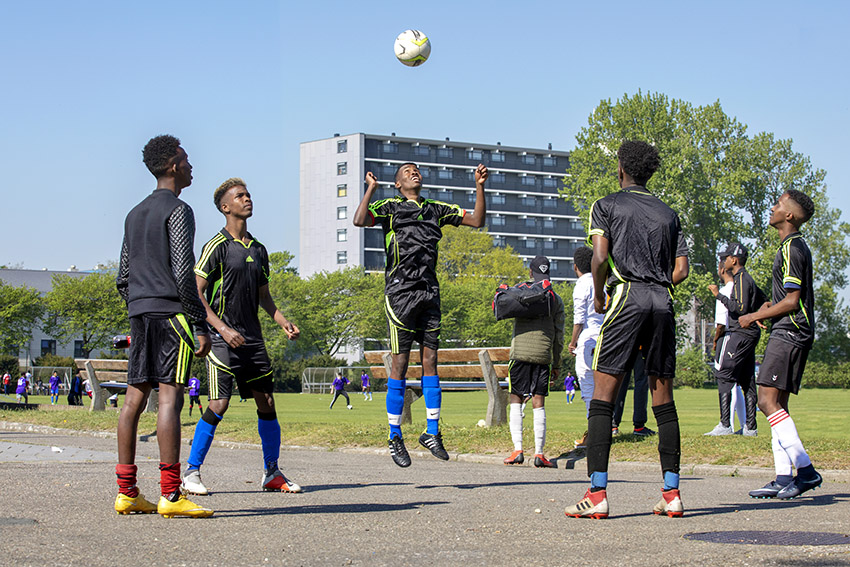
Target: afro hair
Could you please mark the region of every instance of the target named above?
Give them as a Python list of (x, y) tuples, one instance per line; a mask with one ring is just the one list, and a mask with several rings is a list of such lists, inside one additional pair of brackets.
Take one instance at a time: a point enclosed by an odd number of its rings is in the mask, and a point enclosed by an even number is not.
[(621, 145), (617, 153), (620, 165), (625, 173), (631, 177), (638, 185), (645, 186), (648, 181), (660, 166), (660, 160), (658, 152), (656, 148), (648, 143), (642, 141), (626, 140)]
[(152, 174), (158, 179), (163, 176), (171, 164), (173, 159), (178, 153), (178, 149), (180, 145), (180, 140), (174, 136), (168, 135), (160, 135), (149, 140), (143, 149), (143, 162)]

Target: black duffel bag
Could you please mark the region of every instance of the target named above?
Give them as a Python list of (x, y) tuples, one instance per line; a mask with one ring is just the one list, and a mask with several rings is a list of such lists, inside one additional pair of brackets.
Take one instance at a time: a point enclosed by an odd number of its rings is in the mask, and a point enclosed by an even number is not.
[(512, 318), (538, 318), (551, 316), (554, 299), (554, 293), (551, 282), (546, 280), (531, 282), (524, 282), (512, 287), (503, 284), (497, 289), (493, 302), (493, 310), (497, 321)]

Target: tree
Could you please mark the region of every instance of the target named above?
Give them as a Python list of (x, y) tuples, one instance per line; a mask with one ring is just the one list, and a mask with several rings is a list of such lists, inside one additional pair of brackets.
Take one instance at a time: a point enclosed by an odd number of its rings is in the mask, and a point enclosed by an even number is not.
[(40, 294), (36, 289), (24, 286), (17, 287), (9, 285), (0, 280), (0, 352), (10, 354), (17, 355), (20, 349), (29, 343), (32, 338), (32, 331), (44, 312), (44, 306)]
[(115, 275), (112, 271), (92, 273), (82, 278), (61, 274), (54, 275), (52, 289), (45, 297), (48, 315), (43, 324), (43, 330), (65, 343), (81, 339), (83, 356), (88, 357), (93, 349), (107, 349), (111, 347), (111, 340), (114, 335), (129, 330), (126, 306), (115, 288)]
[[(847, 244), (850, 224), (840, 221), (840, 211), (830, 208), (824, 183), (825, 171), (813, 167), (809, 158), (794, 151), (791, 140), (777, 140), (770, 132), (748, 136), (746, 125), (725, 114), (719, 102), (698, 108), (685, 101), (670, 99), (663, 94), (638, 92), (614, 102), (602, 100), (577, 136), (577, 148), (571, 153), (569, 170), (564, 180), (563, 196), (570, 201), (588, 226), (588, 209), (594, 201), (618, 189), (616, 177), (616, 152), (623, 139), (640, 139), (656, 145), (663, 163), (648, 184), (651, 191), (678, 212), (690, 247), (691, 275), (676, 291), (677, 311), (682, 312), (690, 308), (695, 297), (703, 316), (709, 316), (714, 307), (714, 300), (707, 290), (707, 284), (715, 282), (718, 250), (730, 240), (740, 240), (751, 249), (747, 267), (761, 287), (769, 294), (771, 266), (779, 244), (776, 231), (767, 224), (768, 211), (785, 190), (793, 188), (807, 193), (815, 202), (817, 214), (803, 229), (814, 256), (815, 272), (816, 317), (830, 326), (819, 330), (821, 337), (845, 335), (850, 328), (850, 320), (841, 300), (836, 302), (830, 292), (846, 286), (845, 270), (850, 264), (850, 249)], [(834, 317), (836, 308), (843, 315)]]

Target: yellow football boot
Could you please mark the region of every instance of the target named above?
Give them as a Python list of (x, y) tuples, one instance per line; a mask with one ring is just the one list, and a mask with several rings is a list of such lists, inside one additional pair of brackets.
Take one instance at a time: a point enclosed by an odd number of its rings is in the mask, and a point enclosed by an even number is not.
[(141, 493), (137, 497), (133, 498), (121, 493), (119, 493), (115, 501), (114, 507), (117, 513), (123, 515), (135, 513), (147, 514), (157, 512), (157, 506), (145, 499)]
[(213, 515), (213, 510), (200, 506), (189, 500), (181, 494), (176, 502), (172, 502), (163, 496), (161, 496), (157, 507), (157, 512), (165, 518), (172, 518), (176, 516), (198, 518), (209, 517)]

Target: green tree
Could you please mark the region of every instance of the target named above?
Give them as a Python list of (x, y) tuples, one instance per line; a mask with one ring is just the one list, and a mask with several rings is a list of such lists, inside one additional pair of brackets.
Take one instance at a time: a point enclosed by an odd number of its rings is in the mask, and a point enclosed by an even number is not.
[(0, 280), (0, 352), (13, 355), (17, 355), (20, 349), (29, 343), (32, 337), (32, 332), (44, 312), (44, 305), (38, 291), (33, 288), (22, 286), (18, 287), (9, 285)]
[[(829, 206), (823, 170), (813, 168), (809, 158), (793, 150), (792, 140), (777, 140), (770, 132), (748, 136), (746, 125), (725, 114), (719, 102), (696, 107), (685, 101), (670, 99), (663, 94), (639, 92), (631, 97), (627, 94), (615, 102), (602, 100), (577, 136), (577, 148), (571, 153), (570, 166), (562, 193), (588, 225), (588, 210), (594, 201), (618, 189), (616, 177), (616, 152), (623, 139), (641, 139), (657, 146), (662, 159), (662, 166), (649, 182), (649, 189), (678, 212), (690, 247), (691, 275), (676, 291), (677, 310), (682, 313), (696, 303), (703, 316), (709, 316), (714, 307), (714, 299), (707, 290), (708, 283), (716, 283), (717, 251), (731, 239), (746, 243), (751, 251), (748, 267), (759, 285), (769, 294), (771, 265), (779, 244), (776, 232), (767, 223), (769, 209), (786, 189), (798, 189), (812, 197), (817, 208), (817, 214), (803, 229), (813, 253), (815, 266), (816, 316), (829, 327), (817, 326), (821, 337), (845, 335), (850, 328), (846, 310), (830, 291), (846, 286), (846, 269), (850, 263), (850, 249), (847, 245), (850, 224), (840, 221), (840, 211)], [(842, 315), (835, 317), (836, 308)]]
[(112, 271), (92, 273), (81, 278), (63, 274), (54, 275), (52, 289), (45, 297), (48, 315), (43, 324), (43, 329), (63, 343), (69, 343), (73, 340), (82, 340), (83, 357), (88, 357), (93, 349), (107, 349), (111, 347), (111, 340), (114, 335), (129, 331), (126, 306), (115, 288), (115, 275)]

